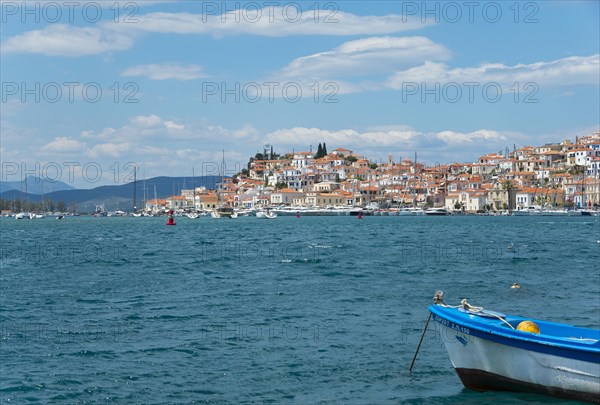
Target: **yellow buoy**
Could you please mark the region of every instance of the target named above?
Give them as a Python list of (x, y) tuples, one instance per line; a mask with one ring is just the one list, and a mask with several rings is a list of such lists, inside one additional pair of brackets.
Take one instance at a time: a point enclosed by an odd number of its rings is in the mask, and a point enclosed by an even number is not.
[(517, 329), (517, 330), (536, 334), (541, 333), (537, 324), (531, 321), (523, 321), (518, 324)]

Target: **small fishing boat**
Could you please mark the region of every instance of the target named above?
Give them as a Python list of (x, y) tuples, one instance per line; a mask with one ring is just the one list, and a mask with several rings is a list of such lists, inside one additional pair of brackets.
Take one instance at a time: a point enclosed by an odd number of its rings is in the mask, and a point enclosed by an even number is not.
[(229, 207), (221, 207), (212, 211), (211, 214), (212, 218), (218, 219), (219, 218), (231, 218), (235, 219), (238, 216), (234, 209)]
[(442, 302), (442, 292), (437, 292), (434, 300), (435, 304), (428, 308), (434, 319), (440, 326), (440, 332), (451, 361), (464, 386), (477, 391), (489, 390), (530, 392), (564, 398), (600, 403), (600, 330), (577, 327), (569, 325), (503, 314), (472, 306), (464, 299), (459, 306), (448, 306)]

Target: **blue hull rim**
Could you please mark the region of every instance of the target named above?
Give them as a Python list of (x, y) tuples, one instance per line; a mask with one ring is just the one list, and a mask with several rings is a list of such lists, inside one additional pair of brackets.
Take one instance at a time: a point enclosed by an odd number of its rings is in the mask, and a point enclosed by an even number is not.
[(596, 395), (592, 393), (569, 390), (555, 387), (550, 387), (517, 380), (485, 371), (475, 369), (457, 368), (456, 371), (461, 381), (466, 388), (476, 391), (498, 391), (529, 392), (539, 394), (600, 404), (600, 395)]
[(458, 332), (473, 336), (500, 344), (512, 347), (566, 358), (595, 363), (600, 363), (600, 347), (573, 347), (576, 343), (570, 345), (544, 341), (536, 335), (532, 335), (525, 332), (516, 331), (505, 327), (493, 326), (481, 321), (472, 321), (467, 318), (464, 322), (462, 317), (468, 317), (468, 315), (459, 315), (458, 317), (449, 311), (458, 311), (454, 309), (449, 309), (433, 305), (428, 308), (433, 314), (433, 319), (437, 322), (445, 326)]

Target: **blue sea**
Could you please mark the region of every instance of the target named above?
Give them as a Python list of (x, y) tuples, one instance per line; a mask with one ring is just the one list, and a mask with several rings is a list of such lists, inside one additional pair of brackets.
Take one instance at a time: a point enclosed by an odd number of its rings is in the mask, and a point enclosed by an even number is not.
[[(0, 326), (0, 403), (113, 404), (261, 403), (290, 404), (323, 403), (372, 404), (533, 404), (566, 402), (531, 394), (479, 393), (464, 389), (452, 367), (441, 338), (432, 321), (411, 374), (408, 369), (425, 323), (435, 290), (444, 290), (446, 303), (457, 304), (464, 297), (472, 304), (501, 312), (595, 328), (600, 328), (600, 217), (496, 217), (452, 216), (442, 217), (280, 217), (275, 220), (178, 218), (174, 227), (165, 226), (165, 218), (117, 218), (69, 217), (61, 221), (50, 218), (30, 220), (1, 219)], [(512, 282), (520, 282), (522, 289), (510, 289)]]

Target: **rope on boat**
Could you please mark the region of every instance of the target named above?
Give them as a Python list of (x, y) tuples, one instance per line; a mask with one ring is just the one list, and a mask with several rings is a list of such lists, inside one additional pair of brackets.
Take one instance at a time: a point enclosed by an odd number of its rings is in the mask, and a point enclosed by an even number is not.
[[(484, 309), (483, 307), (479, 307), (473, 306), (468, 303), (467, 299), (462, 299), (461, 301), (461, 305), (465, 310), (477, 313), (483, 311)], [(515, 328), (508, 322), (502, 317), (493, 312), (487, 312), (485, 313), (494, 316), (514, 330)]]
[[(447, 305), (443, 301), (443, 291), (436, 291), (433, 299), (434, 303), (444, 307), (453, 308), (462, 308), (466, 311), (468, 311), (476, 314), (485, 311), (483, 307), (474, 306), (468, 303), (466, 298), (461, 300), (460, 305), (454, 306)], [(485, 314), (494, 316), (514, 330), (516, 328), (508, 322), (502, 317), (495, 313), (487, 311)]]

